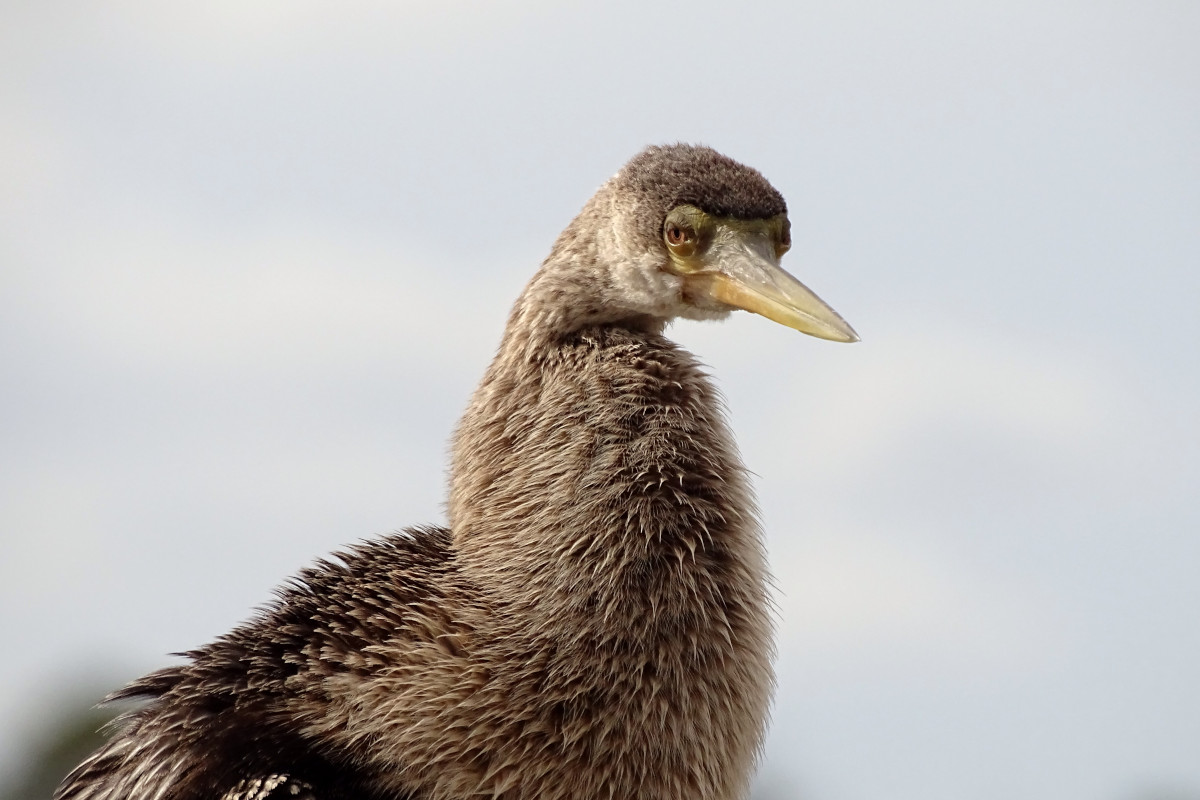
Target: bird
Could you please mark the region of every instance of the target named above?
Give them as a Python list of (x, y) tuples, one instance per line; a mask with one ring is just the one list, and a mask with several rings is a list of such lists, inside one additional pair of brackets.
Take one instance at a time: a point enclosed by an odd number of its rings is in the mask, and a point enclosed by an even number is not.
[(601, 186), (564, 230), (511, 309), (498, 349), (452, 435), (446, 526), (413, 527), (342, 550), (301, 571), (247, 622), (111, 695), (109, 700), (140, 700), (101, 747), (63, 779), (55, 800), (567, 800), (734, 800), (745, 797), (763, 744), (773, 687), (773, 628), (765, 547), (752, 490), (716, 386), (699, 360), (664, 335), (674, 319), (716, 320), (740, 308), (824, 340), (859, 341), (849, 324), (779, 264), (792, 242), (786, 202), (761, 173), (704, 145), (669, 144), (646, 147)]

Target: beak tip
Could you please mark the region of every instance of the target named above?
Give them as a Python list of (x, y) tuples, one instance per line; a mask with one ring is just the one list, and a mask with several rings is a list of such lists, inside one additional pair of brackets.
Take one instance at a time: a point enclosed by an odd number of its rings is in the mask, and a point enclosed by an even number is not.
[(803, 332), (840, 343), (854, 344), (861, 341), (861, 337), (847, 322), (834, 312), (836, 320), (827, 322), (822, 326), (824, 330), (820, 333), (807, 329), (799, 329)]

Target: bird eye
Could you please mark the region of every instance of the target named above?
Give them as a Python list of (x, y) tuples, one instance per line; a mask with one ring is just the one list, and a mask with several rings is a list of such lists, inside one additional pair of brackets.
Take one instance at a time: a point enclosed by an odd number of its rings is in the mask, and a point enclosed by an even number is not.
[(668, 244), (677, 247), (693, 240), (694, 236), (691, 232), (674, 223), (668, 223), (665, 228), (664, 236)]

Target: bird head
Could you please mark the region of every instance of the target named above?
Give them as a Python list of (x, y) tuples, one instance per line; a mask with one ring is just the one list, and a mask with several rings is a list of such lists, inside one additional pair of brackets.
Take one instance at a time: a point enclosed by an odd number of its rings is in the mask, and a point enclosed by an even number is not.
[(717, 319), (737, 309), (750, 311), (810, 335), (841, 342), (858, 342), (858, 335), (833, 309), (779, 265), (790, 244), (790, 225), (783, 196), (758, 172), (704, 146), (681, 145), (651, 146), (636, 156), (601, 188), (563, 234), (530, 288), (537, 297), (557, 304), (554, 327), (576, 328), (585, 325), (636, 321), (658, 328), (673, 318)]

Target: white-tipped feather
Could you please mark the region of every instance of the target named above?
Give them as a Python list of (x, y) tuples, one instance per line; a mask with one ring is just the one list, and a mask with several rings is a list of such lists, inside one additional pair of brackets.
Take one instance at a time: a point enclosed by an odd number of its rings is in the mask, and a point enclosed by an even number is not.
[(737, 800), (744, 797), (763, 737), (772, 683), (766, 568), (753, 500), (717, 393), (697, 361), (661, 335), (671, 318), (721, 316), (688, 305), (661, 239), (662, 220), (675, 202), (729, 215), (777, 217), (784, 201), (759, 174), (705, 148), (676, 147), (648, 149), (604, 186), (565, 231), (514, 307), (499, 351), (459, 424), (454, 442), (448, 528), (412, 529), (359, 546), (299, 574), (259, 616), (188, 656), (188, 664), (148, 675), (120, 695), (149, 697), (110, 741), (66, 778), (56, 800), (507, 800)]

